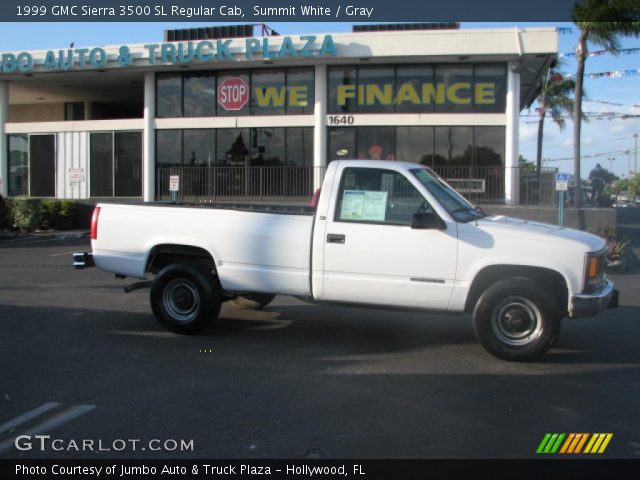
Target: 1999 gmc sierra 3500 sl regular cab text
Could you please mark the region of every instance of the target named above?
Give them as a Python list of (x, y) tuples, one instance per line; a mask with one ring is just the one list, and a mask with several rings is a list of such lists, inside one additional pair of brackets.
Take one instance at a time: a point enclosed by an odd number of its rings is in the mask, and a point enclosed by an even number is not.
[(581, 231), (498, 216), (487, 217), (430, 170), (419, 165), (389, 161), (342, 160), (329, 163), (315, 212), (298, 213), (162, 204), (131, 205), (101, 204), (95, 208), (91, 227), (92, 253), (74, 253), (74, 264), (78, 269), (93, 265), (121, 276), (145, 279), (153, 273), (150, 296), (153, 313), (166, 328), (178, 333), (196, 333), (218, 317), (222, 301), (250, 299), (259, 307), (268, 304), (275, 294), (287, 294), (310, 301), (471, 314), (476, 336), (485, 349), (499, 358), (517, 361), (533, 360), (544, 354), (556, 341), (563, 317), (591, 316), (606, 308), (616, 308), (619, 295), (603, 272), (606, 245), (603, 239)]

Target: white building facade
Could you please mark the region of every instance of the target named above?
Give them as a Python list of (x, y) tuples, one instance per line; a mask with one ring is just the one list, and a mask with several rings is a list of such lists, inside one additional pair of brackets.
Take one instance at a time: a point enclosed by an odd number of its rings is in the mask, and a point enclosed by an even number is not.
[(0, 79), (0, 192), (7, 197), (46, 197), (83, 200), (121, 198), (149, 201), (169, 198), (169, 176), (179, 176), (181, 198), (193, 201), (256, 201), (305, 202), (320, 184), (327, 163), (338, 158), (353, 158), (410, 161), (430, 166), (471, 198), (488, 203), (518, 204), (522, 184), (518, 163), (519, 112), (537, 96), (539, 84), (557, 58), (557, 34), (553, 28), (399, 31), (189, 40), (89, 48), (3, 53)]

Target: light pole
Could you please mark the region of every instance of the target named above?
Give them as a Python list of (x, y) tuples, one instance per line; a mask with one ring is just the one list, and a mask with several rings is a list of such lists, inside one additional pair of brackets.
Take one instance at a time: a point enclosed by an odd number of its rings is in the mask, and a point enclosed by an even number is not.
[(608, 160), (610, 165), (609, 172), (613, 173), (613, 164), (614, 158), (608, 158)]

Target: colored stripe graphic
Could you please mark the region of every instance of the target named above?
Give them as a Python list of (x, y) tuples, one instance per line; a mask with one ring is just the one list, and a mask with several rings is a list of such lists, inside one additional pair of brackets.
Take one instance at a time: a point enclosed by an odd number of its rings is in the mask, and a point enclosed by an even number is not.
[(546, 433), (543, 438), (536, 451), (539, 454), (553, 454), (557, 453), (562, 454), (600, 454), (604, 453), (613, 436), (613, 433), (572, 433), (568, 434), (562, 433)]
[(613, 436), (613, 433), (594, 433), (591, 438), (585, 449), (584, 453), (591, 454), (602, 454), (606, 449)]
[(547, 433), (538, 447), (537, 453), (550, 454), (556, 453), (562, 442), (565, 436), (565, 433)]

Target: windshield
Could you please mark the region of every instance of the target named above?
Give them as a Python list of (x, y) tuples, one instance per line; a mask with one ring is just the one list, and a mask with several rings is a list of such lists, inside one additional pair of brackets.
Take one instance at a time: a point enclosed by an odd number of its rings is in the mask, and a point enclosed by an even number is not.
[(420, 182), (436, 199), (448, 212), (457, 222), (468, 222), (485, 216), (481, 209), (475, 206), (468, 201), (447, 184), (443, 179), (430, 169), (425, 167), (409, 170)]

